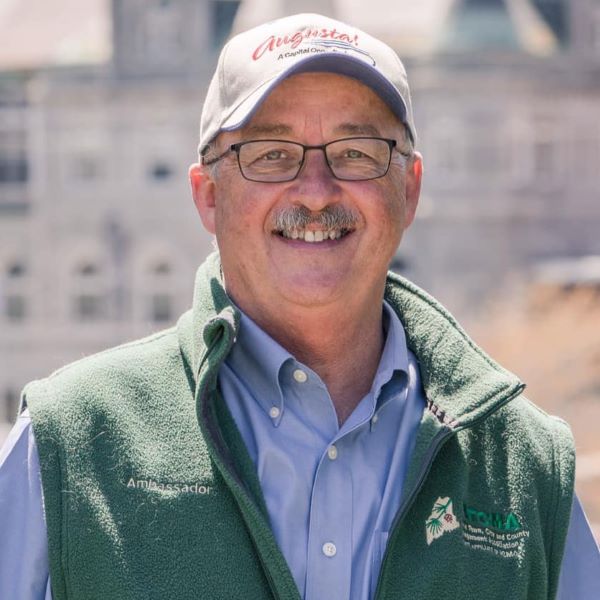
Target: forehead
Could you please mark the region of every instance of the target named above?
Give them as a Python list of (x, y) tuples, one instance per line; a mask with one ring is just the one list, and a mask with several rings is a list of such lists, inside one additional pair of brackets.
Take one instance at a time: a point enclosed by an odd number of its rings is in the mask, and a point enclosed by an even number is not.
[(360, 135), (389, 136), (402, 126), (385, 102), (369, 87), (352, 78), (332, 73), (302, 73), (287, 78), (267, 96), (248, 123), (240, 131), (241, 136), (302, 134), (308, 130), (319, 129), (323, 134), (336, 133), (351, 135)]

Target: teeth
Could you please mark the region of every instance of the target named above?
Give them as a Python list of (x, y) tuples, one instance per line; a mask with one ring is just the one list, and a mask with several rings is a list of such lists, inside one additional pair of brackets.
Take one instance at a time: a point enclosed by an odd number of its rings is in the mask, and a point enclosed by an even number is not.
[(315, 231), (294, 229), (292, 230), (285, 230), (280, 232), (283, 237), (290, 239), (299, 239), (309, 243), (318, 243), (324, 241), (340, 239), (342, 236), (342, 231), (338, 229), (326, 230), (327, 231), (319, 230)]

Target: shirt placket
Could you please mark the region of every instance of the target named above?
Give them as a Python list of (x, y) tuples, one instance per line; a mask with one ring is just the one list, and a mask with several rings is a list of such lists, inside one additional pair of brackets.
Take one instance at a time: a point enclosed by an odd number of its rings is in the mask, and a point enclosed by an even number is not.
[[(353, 500), (351, 472), (344, 458), (344, 445), (342, 439), (338, 439), (326, 449), (321, 458), (315, 477), (312, 493), (309, 520), (306, 591), (305, 600), (347, 600), (350, 596), (352, 565), (352, 532)], [(334, 502), (332, 498), (342, 498), (343, 501)]]

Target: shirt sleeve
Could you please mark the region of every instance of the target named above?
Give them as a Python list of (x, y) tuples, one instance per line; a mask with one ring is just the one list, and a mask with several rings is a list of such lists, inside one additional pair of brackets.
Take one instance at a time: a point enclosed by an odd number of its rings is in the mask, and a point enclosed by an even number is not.
[(43, 511), (43, 504), (38, 453), (34, 438), (28, 411), (24, 411), (14, 426), (0, 451), (0, 528), (2, 540), (0, 547), (0, 598), (13, 598), (21, 600), (52, 600), (49, 575), (46, 527)]
[(596, 600), (600, 598), (600, 551), (584, 512), (579, 499), (575, 495), (561, 570), (557, 600)]

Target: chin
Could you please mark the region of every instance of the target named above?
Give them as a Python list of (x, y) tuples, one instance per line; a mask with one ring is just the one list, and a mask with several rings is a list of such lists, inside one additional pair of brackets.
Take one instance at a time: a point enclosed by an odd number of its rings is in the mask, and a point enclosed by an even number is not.
[(340, 282), (331, 281), (331, 278), (303, 278), (292, 282), (279, 281), (278, 286), (280, 291), (280, 295), (285, 298), (291, 303), (301, 306), (323, 306), (339, 300), (343, 298), (345, 286)]

